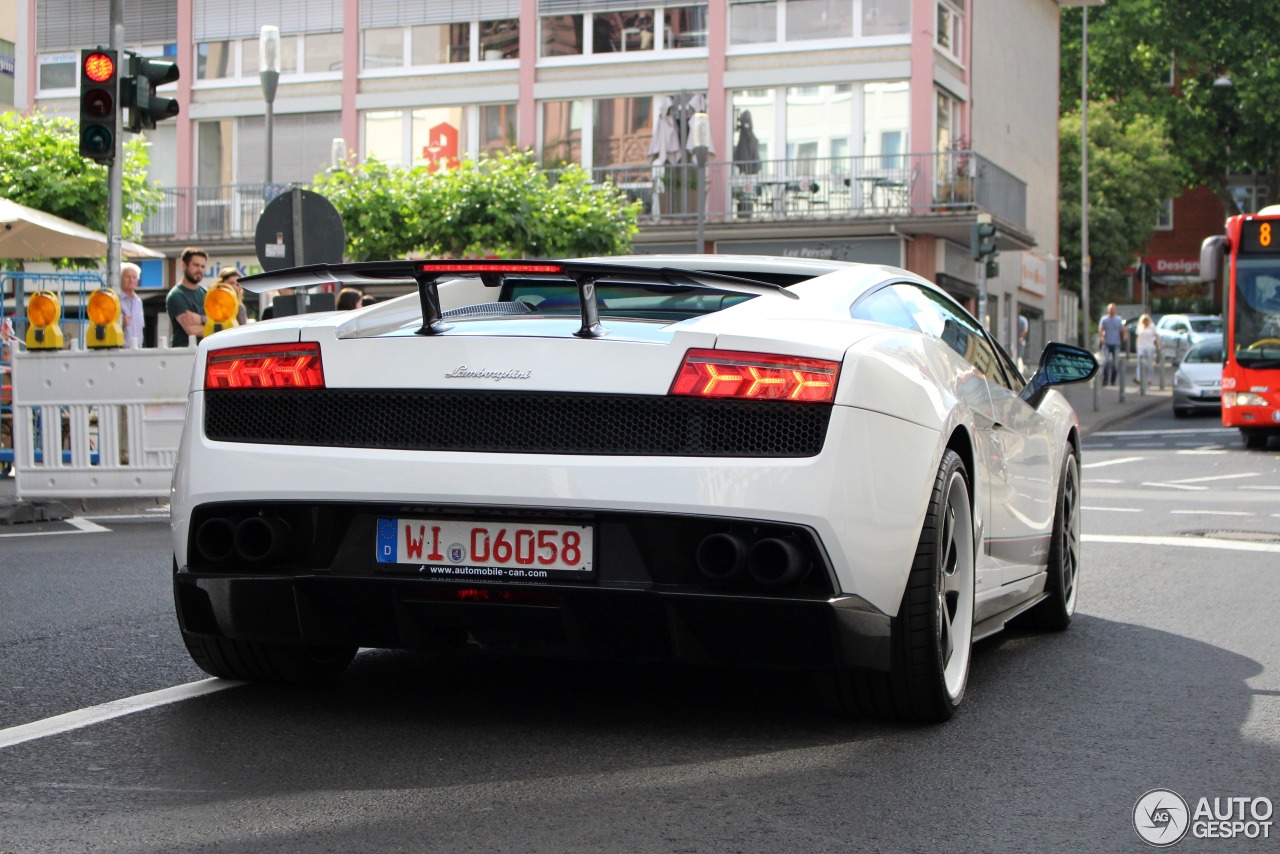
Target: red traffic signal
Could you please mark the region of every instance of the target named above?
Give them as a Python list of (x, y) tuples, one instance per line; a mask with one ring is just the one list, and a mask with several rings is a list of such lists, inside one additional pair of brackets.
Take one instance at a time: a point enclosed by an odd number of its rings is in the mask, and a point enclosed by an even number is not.
[(114, 58), (108, 54), (96, 51), (89, 51), (83, 59), (82, 65), (84, 77), (95, 83), (109, 82), (115, 73), (116, 65)]
[(97, 48), (82, 50), (80, 68), (80, 153), (100, 163), (114, 162), (117, 142), (117, 118), (120, 106), (120, 78), (116, 52)]

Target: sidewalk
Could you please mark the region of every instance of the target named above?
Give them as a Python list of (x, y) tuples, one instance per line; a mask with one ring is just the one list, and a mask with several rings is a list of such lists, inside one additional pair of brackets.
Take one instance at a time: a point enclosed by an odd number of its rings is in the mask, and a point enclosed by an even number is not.
[[(1137, 386), (1129, 378), (1123, 403), (1119, 399), (1119, 388), (1114, 386), (1101, 387), (1100, 375), (1090, 382), (1058, 387), (1077, 412), (1083, 435), (1087, 436), (1117, 426), (1121, 423), (1161, 408), (1168, 410), (1172, 404), (1172, 370), (1167, 370), (1164, 391), (1154, 384), (1147, 388), (1145, 396), (1140, 394)], [(1093, 410), (1095, 385), (1097, 385), (1097, 411)]]

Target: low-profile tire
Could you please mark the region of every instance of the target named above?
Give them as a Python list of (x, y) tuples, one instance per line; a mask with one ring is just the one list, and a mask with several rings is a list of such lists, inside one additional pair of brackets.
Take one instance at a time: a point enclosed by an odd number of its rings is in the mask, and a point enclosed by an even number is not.
[(865, 716), (935, 723), (949, 720), (961, 703), (967, 683), (972, 647), (976, 556), (971, 497), (966, 469), (960, 456), (949, 448), (944, 454), (932, 489), (924, 524), (898, 614), (891, 620), (891, 670), (887, 673), (859, 670), (847, 674), (845, 705), (851, 711)]
[(1246, 448), (1255, 450), (1260, 449), (1266, 449), (1269, 437), (1267, 431), (1254, 428), (1241, 428), (1242, 439)]
[(194, 662), (203, 670), (213, 676), (249, 682), (303, 686), (325, 684), (338, 678), (347, 668), (358, 650), (352, 646), (326, 647), (225, 639), (194, 634), (183, 631), (183, 639)]
[(1037, 631), (1063, 631), (1068, 627), (1075, 612), (1078, 589), (1081, 543), (1081, 484), (1079, 467), (1074, 448), (1068, 447), (1061, 474), (1052, 530), (1045, 590), (1048, 596), (1024, 614), (1018, 622), (1022, 626)]

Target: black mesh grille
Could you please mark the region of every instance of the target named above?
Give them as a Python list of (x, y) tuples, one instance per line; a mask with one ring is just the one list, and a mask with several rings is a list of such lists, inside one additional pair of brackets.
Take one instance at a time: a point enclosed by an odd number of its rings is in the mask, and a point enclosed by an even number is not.
[(263, 390), (207, 390), (204, 433), (211, 440), (271, 444), (480, 452), (690, 456), (806, 457), (820, 453), (831, 411), (830, 405), (764, 401), (706, 400), (682, 397), (431, 390)]

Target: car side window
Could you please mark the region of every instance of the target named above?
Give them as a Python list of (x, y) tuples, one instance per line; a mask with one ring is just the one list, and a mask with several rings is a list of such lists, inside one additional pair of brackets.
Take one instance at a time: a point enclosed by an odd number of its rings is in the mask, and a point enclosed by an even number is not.
[(1007, 384), (995, 353), (975, 321), (939, 294), (915, 285), (903, 283), (892, 287), (911, 312), (918, 326), (923, 332), (941, 340), (962, 357), (992, 379)]
[(923, 331), (917, 324), (912, 312), (893, 287), (884, 287), (867, 295), (855, 303), (851, 310), (852, 318), (878, 322), (913, 331)]

